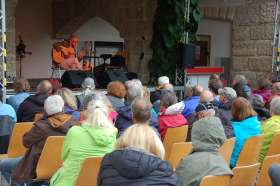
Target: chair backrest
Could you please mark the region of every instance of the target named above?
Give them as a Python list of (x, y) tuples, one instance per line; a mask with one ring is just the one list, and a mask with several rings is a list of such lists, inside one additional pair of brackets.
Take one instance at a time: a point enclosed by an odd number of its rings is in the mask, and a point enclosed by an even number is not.
[(234, 175), (231, 180), (230, 185), (233, 186), (253, 186), (256, 180), (257, 175), (260, 165), (260, 163), (257, 163), (257, 164), (246, 166), (239, 167), (235, 167), (233, 170), (233, 175)]
[(268, 174), (268, 170), (272, 164), (279, 164), (280, 162), (280, 154), (277, 155), (267, 156), (266, 156), (263, 162), (259, 177), (257, 184), (257, 186), (271, 186), (272, 184), (270, 178)]
[(278, 154), (280, 154), (280, 145), (278, 144), (280, 141), (280, 133), (276, 133), (278, 134), (274, 134), (274, 135), (271, 142), (268, 150), (266, 156), (270, 156)]
[(186, 139), (188, 131), (188, 126), (186, 125), (183, 126), (174, 128), (168, 128), (163, 142), (165, 149), (165, 159), (168, 159), (173, 143), (184, 142), (186, 141)]
[(258, 135), (260, 136), (255, 136), (248, 139), (246, 141), (237, 161), (236, 166), (245, 166), (254, 164), (258, 163), (259, 155), (260, 151), (262, 146), (263, 140), (264, 139), (262, 135)]
[(229, 175), (223, 175), (219, 176), (208, 176), (204, 177), (201, 181), (200, 186), (219, 186), (217, 185), (222, 186), (230, 186), (230, 182), (231, 176)]
[(63, 162), (61, 158), (62, 147), (64, 142), (64, 136), (49, 136), (46, 141), (43, 149), (36, 167), (36, 176), (37, 174), (36, 180), (49, 180), (52, 176), (61, 166)]
[(23, 146), (23, 138), (24, 134), (30, 130), (33, 126), (33, 123), (35, 122), (24, 122), (20, 123), (16, 123), (14, 126), (12, 134), (10, 140), (8, 150), (8, 158), (12, 158), (19, 157), (24, 155), (27, 149)]
[(219, 152), (221, 156), (223, 156), (226, 161), (227, 162), (229, 163), (231, 157), (235, 142), (235, 138), (229, 138), (231, 139), (227, 139), (221, 147), (220, 146)]
[(181, 142), (179, 143), (174, 143), (172, 146), (172, 148), (168, 160), (174, 169), (175, 169), (183, 157), (184, 157), (190, 153), (192, 149), (192, 143), (190, 142)]
[(86, 159), (85, 159), (83, 163), (79, 174), (76, 181), (76, 186), (96, 186), (97, 184), (97, 179), (99, 172), (100, 166), (102, 159), (102, 157), (91, 157)]

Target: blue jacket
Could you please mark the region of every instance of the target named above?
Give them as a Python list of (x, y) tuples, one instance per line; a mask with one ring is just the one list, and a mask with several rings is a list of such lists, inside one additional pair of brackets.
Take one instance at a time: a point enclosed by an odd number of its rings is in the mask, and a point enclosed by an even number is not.
[(64, 106), (64, 113), (71, 115), (74, 120), (79, 121), (80, 119), (80, 112), (77, 111), (72, 109), (72, 108), (68, 106)]
[(184, 105), (185, 105), (184, 109), (182, 113), (186, 119), (189, 115), (189, 114), (194, 113), (196, 108), (200, 101), (200, 97), (198, 96), (193, 96), (188, 99), (184, 100)]
[(14, 109), (16, 113), (18, 109), (20, 104), (28, 97), (30, 96), (30, 94), (25, 92), (20, 92), (22, 93), (17, 93), (17, 94), (8, 98), (7, 103), (8, 104), (10, 104)]
[(260, 123), (257, 116), (254, 116), (250, 117), (241, 121), (232, 121), (232, 125), (234, 130), (235, 138), (235, 143), (233, 151), (230, 162), (230, 166), (231, 168), (235, 167), (237, 161), (240, 153), (247, 139), (251, 137), (260, 135), (261, 131), (261, 128)]
[[(116, 120), (115, 125), (118, 130), (120, 136), (129, 126), (133, 125), (132, 124), (132, 118), (131, 103), (127, 102), (125, 102), (125, 106), (121, 107), (117, 112), (118, 112), (118, 115)], [(150, 123), (149, 121), (150, 126), (158, 130), (158, 124), (157, 119), (154, 114), (151, 113)]]

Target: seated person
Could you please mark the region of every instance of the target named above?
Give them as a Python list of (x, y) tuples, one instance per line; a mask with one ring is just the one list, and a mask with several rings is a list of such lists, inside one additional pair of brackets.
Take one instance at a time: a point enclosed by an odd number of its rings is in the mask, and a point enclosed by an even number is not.
[(141, 124), (134, 124), (127, 129), (124, 133), (117, 141), (115, 146), (116, 150), (109, 154), (105, 155), (102, 161), (99, 173), (97, 185), (101, 186), (105, 186), (134, 185), (160, 185), (179, 186), (181, 185), (180, 181), (167, 161), (163, 161), (165, 153), (163, 145), (160, 139), (155, 132), (150, 126)]
[(17, 79), (14, 84), (14, 89), (16, 93), (14, 96), (9, 97), (9, 99), (7, 99), (7, 104), (10, 104), (14, 109), (17, 112), (18, 109), (20, 104), (28, 97), (31, 95), (28, 93), (26, 93), (30, 90), (30, 86), (28, 80), (21, 78), (22, 79)]
[(170, 106), (175, 104), (177, 101), (177, 99), (175, 93), (168, 91), (163, 91), (160, 98), (160, 111), (158, 117), (159, 128), (162, 140), (164, 139), (167, 129), (170, 128), (179, 127), (187, 124), (187, 120), (185, 118), (182, 114), (175, 114), (171, 115), (165, 114), (166, 109)]
[(120, 109), (120, 108), (124, 106), (124, 99), (126, 95), (126, 91), (125, 87), (123, 83), (119, 81), (113, 81), (109, 83), (107, 87), (107, 96), (109, 100), (110, 100), (113, 106), (116, 111)]
[(62, 98), (58, 95), (54, 95), (47, 98), (44, 105), (44, 109), (48, 117), (36, 122), (30, 131), (26, 133), (23, 137), (23, 145), (28, 149), (23, 157), (15, 158), (10, 158), (4, 159), (0, 161), (0, 171), (6, 180), (10, 180), (11, 175), (12, 173), (12, 181), (17, 183), (21, 183), (30, 181), (36, 177), (36, 173), (35, 172), (37, 164), (44, 146), (45, 142), (49, 136), (64, 136), (71, 127), (76, 124), (70, 115), (63, 113), (64, 102)]
[(36, 113), (42, 113), (44, 110), (44, 103), (47, 98), (52, 91), (52, 87), (51, 83), (47, 80), (43, 80), (45, 81), (41, 81), (37, 87), (37, 93), (34, 95), (32, 95), (27, 98), (21, 103), (17, 112), (18, 123), (19, 122), (30, 122), (34, 121), (34, 116), (35, 118)]
[(219, 118), (215, 117), (206, 117), (199, 120), (194, 124), (192, 132), (192, 137), (191, 139), (193, 147), (192, 152), (184, 158), (180, 162), (176, 169), (176, 173), (182, 181), (184, 186), (199, 186), (200, 182), (203, 177), (211, 175), (232, 175), (232, 172), (222, 156), (219, 153), (219, 148), (222, 146), (226, 139), (223, 127)]
[[(144, 98), (144, 90), (141, 81), (137, 79), (132, 79), (134, 80), (130, 80), (125, 83), (127, 95), (126, 94), (127, 99), (125, 103), (125, 106), (121, 107), (117, 112), (118, 112), (118, 115), (116, 120), (115, 125), (118, 129), (119, 135), (123, 133), (125, 130), (127, 128), (133, 124), (133, 122), (132, 103), (136, 104), (138, 103), (133, 101), (139, 98), (140, 99)], [(155, 128), (155, 129), (159, 129), (158, 128), (157, 118), (153, 117), (153, 114), (149, 121), (149, 125)], [(151, 109), (150, 112), (152, 111)]]
[(55, 93), (63, 98), (65, 104), (64, 107), (64, 113), (71, 115), (76, 121), (79, 121), (80, 119), (80, 112), (77, 111), (77, 99), (76, 97), (70, 89), (66, 88), (61, 88)]
[[(11, 105), (3, 103), (2, 101), (3, 99), (3, 91), (4, 90), (0, 89), (0, 116), (7, 116), (11, 118), (14, 123), (18, 122), (17, 121), (17, 117), (16, 113), (14, 109)], [(1, 134), (1, 130), (0, 132)]]
[(86, 158), (91, 157), (99, 157), (111, 152), (114, 148), (114, 145), (116, 140), (117, 130), (112, 123), (109, 118), (109, 109), (105, 103), (100, 100), (92, 101), (88, 104), (86, 112), (86, 120), (79, 126), (72, 127), (66, 135), (62, 151), (63, 166), (52, 176), (51, 181), (51, 186), (66, 186), (75, 185), (76, 179), (80, 171), (82, 163)]
[(84, 106), (83, 103), (86, 96), (94, 93), (95, 91), (95, 82), (93, 78), (89, 77), (85, 78), (81, 86), (82, 90), (82, 93), (79, 95), (77, 95), (77, 99), (79, 108), (81, 110), (86, 109), (82, 106)]
[(211, 79), (213, 80), (209, 80), (208, 86), (209, 90), (213, 93), (214, 97), (213, 104), (217, 107), (219, 107), (220, 103), (220, 98), (219, 98), (220, 96), (218, 92), (219, 89), (223, 88), (223, 85), (221, 80), (219, 79)]
[(269, 168), (268, 173), (272, 183), (272, 186), (279, 186), (280, 184), (280, 164), (274, 164)]
[(259, 161), (262, 162), (264, 159), (269, 148), (271, 142), (274, 135), (280, 132), (280, 97), (276, 97), (271, 101), (270, 106), (270, 114), (273, 116), (261, 124), (261, 132), (264, 137), (264, 139), (260, 153)]
[(263, 121), (269, 118), (270, 117), (269, 110), (265, 107), (265, 103), (264, 102), (263, 97), (258, 94), (253, 94), (250, 99), (250, 101), (254, 110), (256, 111), (258, 115), (258, 119), (261, 121)]
[(157, 86), (155, 91), (151, 92), (151, 103), (154, 104), (155, 102), (160, 100), (160, 96), (162, 87), (166, 84), (167, 84), (171, 83), (169, 82), (169, 78), (166, 76), (162, 76), (158, 78), (158, 86)]
[(257, 117), (257, 114), (253, 109), (249, 101), (243, 97), (238, 97), (233, 100), (232, 107), (232, 117), (233, 115), (232, 124), (234, 130), (235, 138), (235, 143), (230, 162), (230, 168), (234, 168), (238, 159), (239, 155), (242, 150), (245, 143), (247, 139), (251, 137), (260, 135), (261, 132), (260, 127), (261, 129), (260, 123)]

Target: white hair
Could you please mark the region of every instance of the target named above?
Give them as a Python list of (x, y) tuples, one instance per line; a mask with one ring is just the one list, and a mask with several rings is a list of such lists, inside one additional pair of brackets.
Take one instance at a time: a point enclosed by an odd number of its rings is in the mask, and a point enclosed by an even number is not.
[(88, 77), (86, 78), (85, 78), (81, 86), (82, 87), (84, 96), (91, 94), (95, 89), (95, 83), (94, 79), (93, 79), (89, 77)]
[(88, 103), (87, 109), (85, 113), (86, 117), (86, 121), (82, 124), (85, 125), (93, 127), (114, 128), (113, 124), (109, 119), (109, 114), (110, 110), (108, 106), (103, 101), (99, 100), (93, 100)]
[(166, 76), (162, 76), (158, 78), (158, 84), (159, 86), (163, 86), (165, 84), (169, 84), (170, 82), (168, 77)]
[(270, 104), (270, 110), (273, 114), (274, 115), (280, 115), (280, 97), (277, 97), (273, 98)]
[(140, 80), (138, 79), (134, 79), (132, 80), (126, 81), (125, 84), (127, 91), (127, 97), (128, 101), (132, 102), (135, 99), (140, 97), (141, 99), (144, 95), (144, 89), (142, 84)]
[(49, 115), (52, 115), (63, 111), (64, 106), (64, 102), (61, 96), (59, 95), (52, 95), (54, 96), (50, 96), (45, 100), (44, 104), (44, 108), (45, 112)]

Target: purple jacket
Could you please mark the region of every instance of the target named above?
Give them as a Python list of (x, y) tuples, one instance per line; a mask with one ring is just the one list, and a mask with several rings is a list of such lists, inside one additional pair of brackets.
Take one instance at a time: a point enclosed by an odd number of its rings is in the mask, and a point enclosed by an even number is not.
[(260, 95), (260, 97), (261, 95), (264, 101), (264, 103), (267, 103), (269, 100), (272, 94), (272, 90), (270, 89), (263, 89), (261, 90), (256, 90), (255, 93), (256, 94)]

